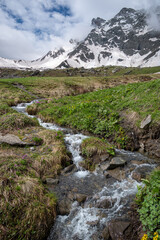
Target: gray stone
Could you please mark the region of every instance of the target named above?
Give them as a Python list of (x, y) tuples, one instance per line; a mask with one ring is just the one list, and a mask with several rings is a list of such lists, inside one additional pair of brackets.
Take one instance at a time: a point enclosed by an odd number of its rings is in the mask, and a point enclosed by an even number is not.
[(30, 150), (33, 151), (35, 150), (35, 147), (30, 147)]
[(105, 171), (109, 168), (110, 164), (108, 163), (103, 163), (105, 164), (101, 164), (100, 167), (103, 171)]
[(26, 142), (21, 141), (19, 137), (15, 135), (11, 134), (4, 135), (4, 137), (0, 132), (0, 143), (5, 143), (11, 145), (22, 146), (29, 145), (31, 144), (27, 144)]
[(83, 194), (75, 194), (75, 200), (79, 202), (80, 203), (84, 203), (87, 197), (87, 195)]
[(102, 200), (98, 202), (97, 201), (96, 207), (98, 208), (107, 209), (112, 207), (112, 203), (111, 199), (109, 200), (110, 199), (106, 199)]
[(76, 170), (76, 168), (75, 164), (73, 164), (63, 169), (62, 174), (66, 174), (70, 173), (75, 170)]
[(141, 123), (140, 128), (143, 129), (146, 127), (151, 123), (152, 119), (151, 120), (151, 115), (149, 115), (144, 119), (143, 119)]
[(132, 178), (139, 182), (142, 180), (140, 179), (146, 178), (147, 175), (151, 173), (150, 172), (154, 169), (153, 168), (149, 166), (144, 166), (146, 165), (142, 166), (144, 165), (137, 167), (132, 173)]
[(109, 177), (113, 177), (115, 179), (119, 181), (121, 181), (125, 179), (125, 171), (120, 169), (121, 168), (117, 168), (112, 170), (107, 170), (106, 175), (107, 179)]
[(124, 166), (126, 164), (126, 160), (125, 160), (120, 157), (114, 157), (111, 161), (108, 168), (107, 169), (107, 170), (111, 170), (116, 168), (119, 167)]
[(64, 199), (59, 202), (58, 203), (58, 210), (60, 215), (68, 215), (70, 213), (71, 205), (71, 201), (67, 199)]
[(100, 156), (100, 161), (103, 162), (108, 160), (109, 158), (109, 154), (104, 154)]
[(55, 185), (59, 183), (59, 180), (57, 179), (50, 178), (46, 178), (45, 182), (48, 184), (55, 184)]

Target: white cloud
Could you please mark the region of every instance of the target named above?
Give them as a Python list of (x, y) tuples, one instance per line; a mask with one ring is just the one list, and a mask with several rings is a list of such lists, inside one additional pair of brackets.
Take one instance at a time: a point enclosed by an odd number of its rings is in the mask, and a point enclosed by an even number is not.
[[(70, 38), (74, 38), (80, 40), (85, 37), (90, 28), (91, 19), (95, 17), (101, 17), (108, 20), (120, 11), (122, 7), (144, 8), (155, 6), (159, 4), (159, 0), (136, 0), (132, 1), (120, 0), (58, 0), (0, 0), (0, 33), (1, 31), (0, 40), (0, 56), (15, 59), (34, 59), (43, 55), (48, 51), (60, 46), (66, 45)], [(60, 5), (64, 6), (68, 6), (72, 14), (71, 16), (64, 16), (63, 13), (50, 11), (51, 9), (60, 7)], [(16, 18), (23, 22), (21, 23), (23, 24), (17, 23)], [(35, 31), (40, 31), (38, 36)]]

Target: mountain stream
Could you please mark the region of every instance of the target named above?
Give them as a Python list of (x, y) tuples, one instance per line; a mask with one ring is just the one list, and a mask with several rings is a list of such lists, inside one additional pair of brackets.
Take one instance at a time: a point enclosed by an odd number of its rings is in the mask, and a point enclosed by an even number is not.
[[(47, 240), (75, 240), (106, 239), (104, 235), (104, 230), (109, 222), (115, 219), (127, 219), (130, 205), (134, 198), (137, 191), (137, 186), (141, 185), (143, 184), (132, 178), (134, 172), (150, 172), (154, 169), (155, 165), (153, 160), (139, 153), (120, 150), (116, 150), (116, 157), (120, 157), (126, 160), (127, 164), (119, 170), (119, 177), (109, 176), (102, 171), (101, 166), (98, 166), (94, 172), (90, 172), (82, 168), (79, 164), (83, 159), (80, 150), (80, 146), (83, 140), (88, 137), (80, 133), (75, 133), (70, 129), (60, 127), (52, 123), (46, 123), (38, 118), (38, 120), (41, 126), (47, 129), (54, 130), (59, 130), (65, 133), (65, 142), (68, 149), (72, 153), (73, 162), (75, 167), (71, 172), (62, 174), (59, 177), (58, 181), (59, 183), (53, 186), (49, 185), (48, 187), (51, 192), (55, 192), (58, 198), (58, 202), (64, 203), (64, 210), (59, 213), (64, 215), (58, 215), (49, 235)], [(30, 117), (36, 117), (27, 114), (25, 110), (28, 105), (33, 104), (32, 103), (25, 103), (19, 104), (13, 108), (19, 112), (26, 114)], [(71, 206), (67, 212), (68, 205)]]

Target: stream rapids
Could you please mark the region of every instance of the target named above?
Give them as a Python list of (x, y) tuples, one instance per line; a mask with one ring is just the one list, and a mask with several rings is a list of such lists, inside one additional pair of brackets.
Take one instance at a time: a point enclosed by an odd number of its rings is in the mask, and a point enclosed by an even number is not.
[[(116, 150), (116, 156), (119, 156), (127, 161), (126, 166), (122, 168), (123, 173), (125, 170), (125, 176), (118, 180), (113, 177), (107, 177), (98, 166), (94, 172), (87, 171), (78, 165), (83, 159), (80, 151), (80, 147), (83, 140), (88, 137), (80, 133), (75, 133), (70, 129), (60, 127), (52, 123), (44, 123), (41, 119), (37, 118), (41, 126), (47, 129), (54, 130), (61, 130), (65, 135), (65, 142), (68, 149), (71, 153), (73, 162), (75, 165), (75, 169), (69, 174), (61, 174), (59, 177), (59, 183), (56, 185), (48, 187), (51, 192), (55, 192), (60, 202), (65, 201), (66, 205), (68, 201), (70, 205), (70, 211), (66, 214), (62, 215), (58, 215), (47, 239), (48, 240), (77, 240), (106, 239), (102, 233), (111, 220), (116, 219), (127, 219), (130, 206), (137, 192), (137, 186), (142, 185), (141, 183), (132, 178), (133, 172), (140, 170), (144, 171), (148, 173), (154, 169), (155, 165), (153, 160), (139, 153), (120, 150)], [(13, 108), (19, 112), (33, 118), (34, 116), (29, 115), (26, 111), (27, 106), (34, 102), (29, 103), (23, 103), (19, 104)], [(85, 200), (78, 202), (75, 197), (76, 195), (85, 196)]]

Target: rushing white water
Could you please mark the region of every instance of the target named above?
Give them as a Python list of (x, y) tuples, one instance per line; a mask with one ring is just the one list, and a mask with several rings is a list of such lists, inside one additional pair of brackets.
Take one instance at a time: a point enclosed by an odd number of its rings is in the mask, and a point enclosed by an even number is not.
[[(83, 170), (83, 168), (79, 166), (79, 161), (80, 163), (83, 159), (81, 155), (80, 154), (80, 147), (83, 140), (87, 138), (87, 136), (85, 136), (82, 134), (66, 133), (68, 134), (65, 134), (65, 140), (68, 150), (72, 153), (73, 161), (79, 171), (75, 173), (75, 176), (82, 178), (86, 177), (89, 173), (89, 171)], [(59, 131), (65, 132), (65, 133), (69, 131), (67, 128), (63, 128), (55, 124), (51, 123), (47, 123), (43, 122), (40, 118), (37, 118), (41, 126), (47, 129)], [(26, 111), (27, 106), (28, 106), (34, 103), (36, 101), (33, 101), (29, 103), (22, 103), (17, 105), (12, 108), (21, 113), (23, 113), (30, 117), (36, 117), (32, 115), (29, 115)]]
[[(132, 171), (127, 170), (126, 179), (119, 181), (115, 179), (111, 182), (103, 176), (97, 172), (91, 173), (81, 168), (79, 164), (83, 159), (80, 153), (80, 147), (83, 140), (88, 137), (81, 134), (75, 134), (70, 130), (57, 126), (56, 124), (43, 122), (39, 117), (38, 120), (41, 126), (47, 129), (55, 130), (59, 130), (65, 133), (65, 142), (68, 149), (72, 154), (74, 163), (77, 167), (78, 171), (71, 176), (70, 175), (71, 181), (75, 181), (75, 177), (80, 179), (82, 182), (86, 179), (92, 183), (93, 181), (93, 189), (100, 181), (104, 181), (104, 185), (100, 190), (96, 190), (92, 196), (88, 197), (84, 204), (80, 205), (78, 202), (74, 202), (71, 209), (69, 216), (58, 216), (48, 239), (49, 240), (75, 240), (80, 240), (103, 239), (100, 234), (100, 230), (102, 231), (108, 222), (113, 218), (125, 215), (130, 206), (130, 203), (133, 199), (137, 191), (137, 185), (142, 185), (142, 183), (138, 183), (136, 180), (132, 179), (132, 175), (134, 171), (145, 167), (147, 171), (151, 171), (155, 166), (150, 164), (141, 162), (142, 161), (148, 161), (148, 158), (138, 153), (134, 153), (122, 150), (116, 150), (117, 154), (124, 157), (127, 161), (130, 166), (134, 167)], [(33, 102), (25, 104), (19, 104), (13, 108), (19, 112), (24, 113), (31, 117), (35, 117), (27, 114), (25, 110), (27, 106), (33, 103)], [(132, 163), (134, 164), (129, 163), (133, 160), (138, 160), (141, 164)], [(96, 233), (97, 238), (92, 237)], [(83, 188), (86, 187), (84, 182)], [(75, 186), (76, 188), (76, 181)]]

